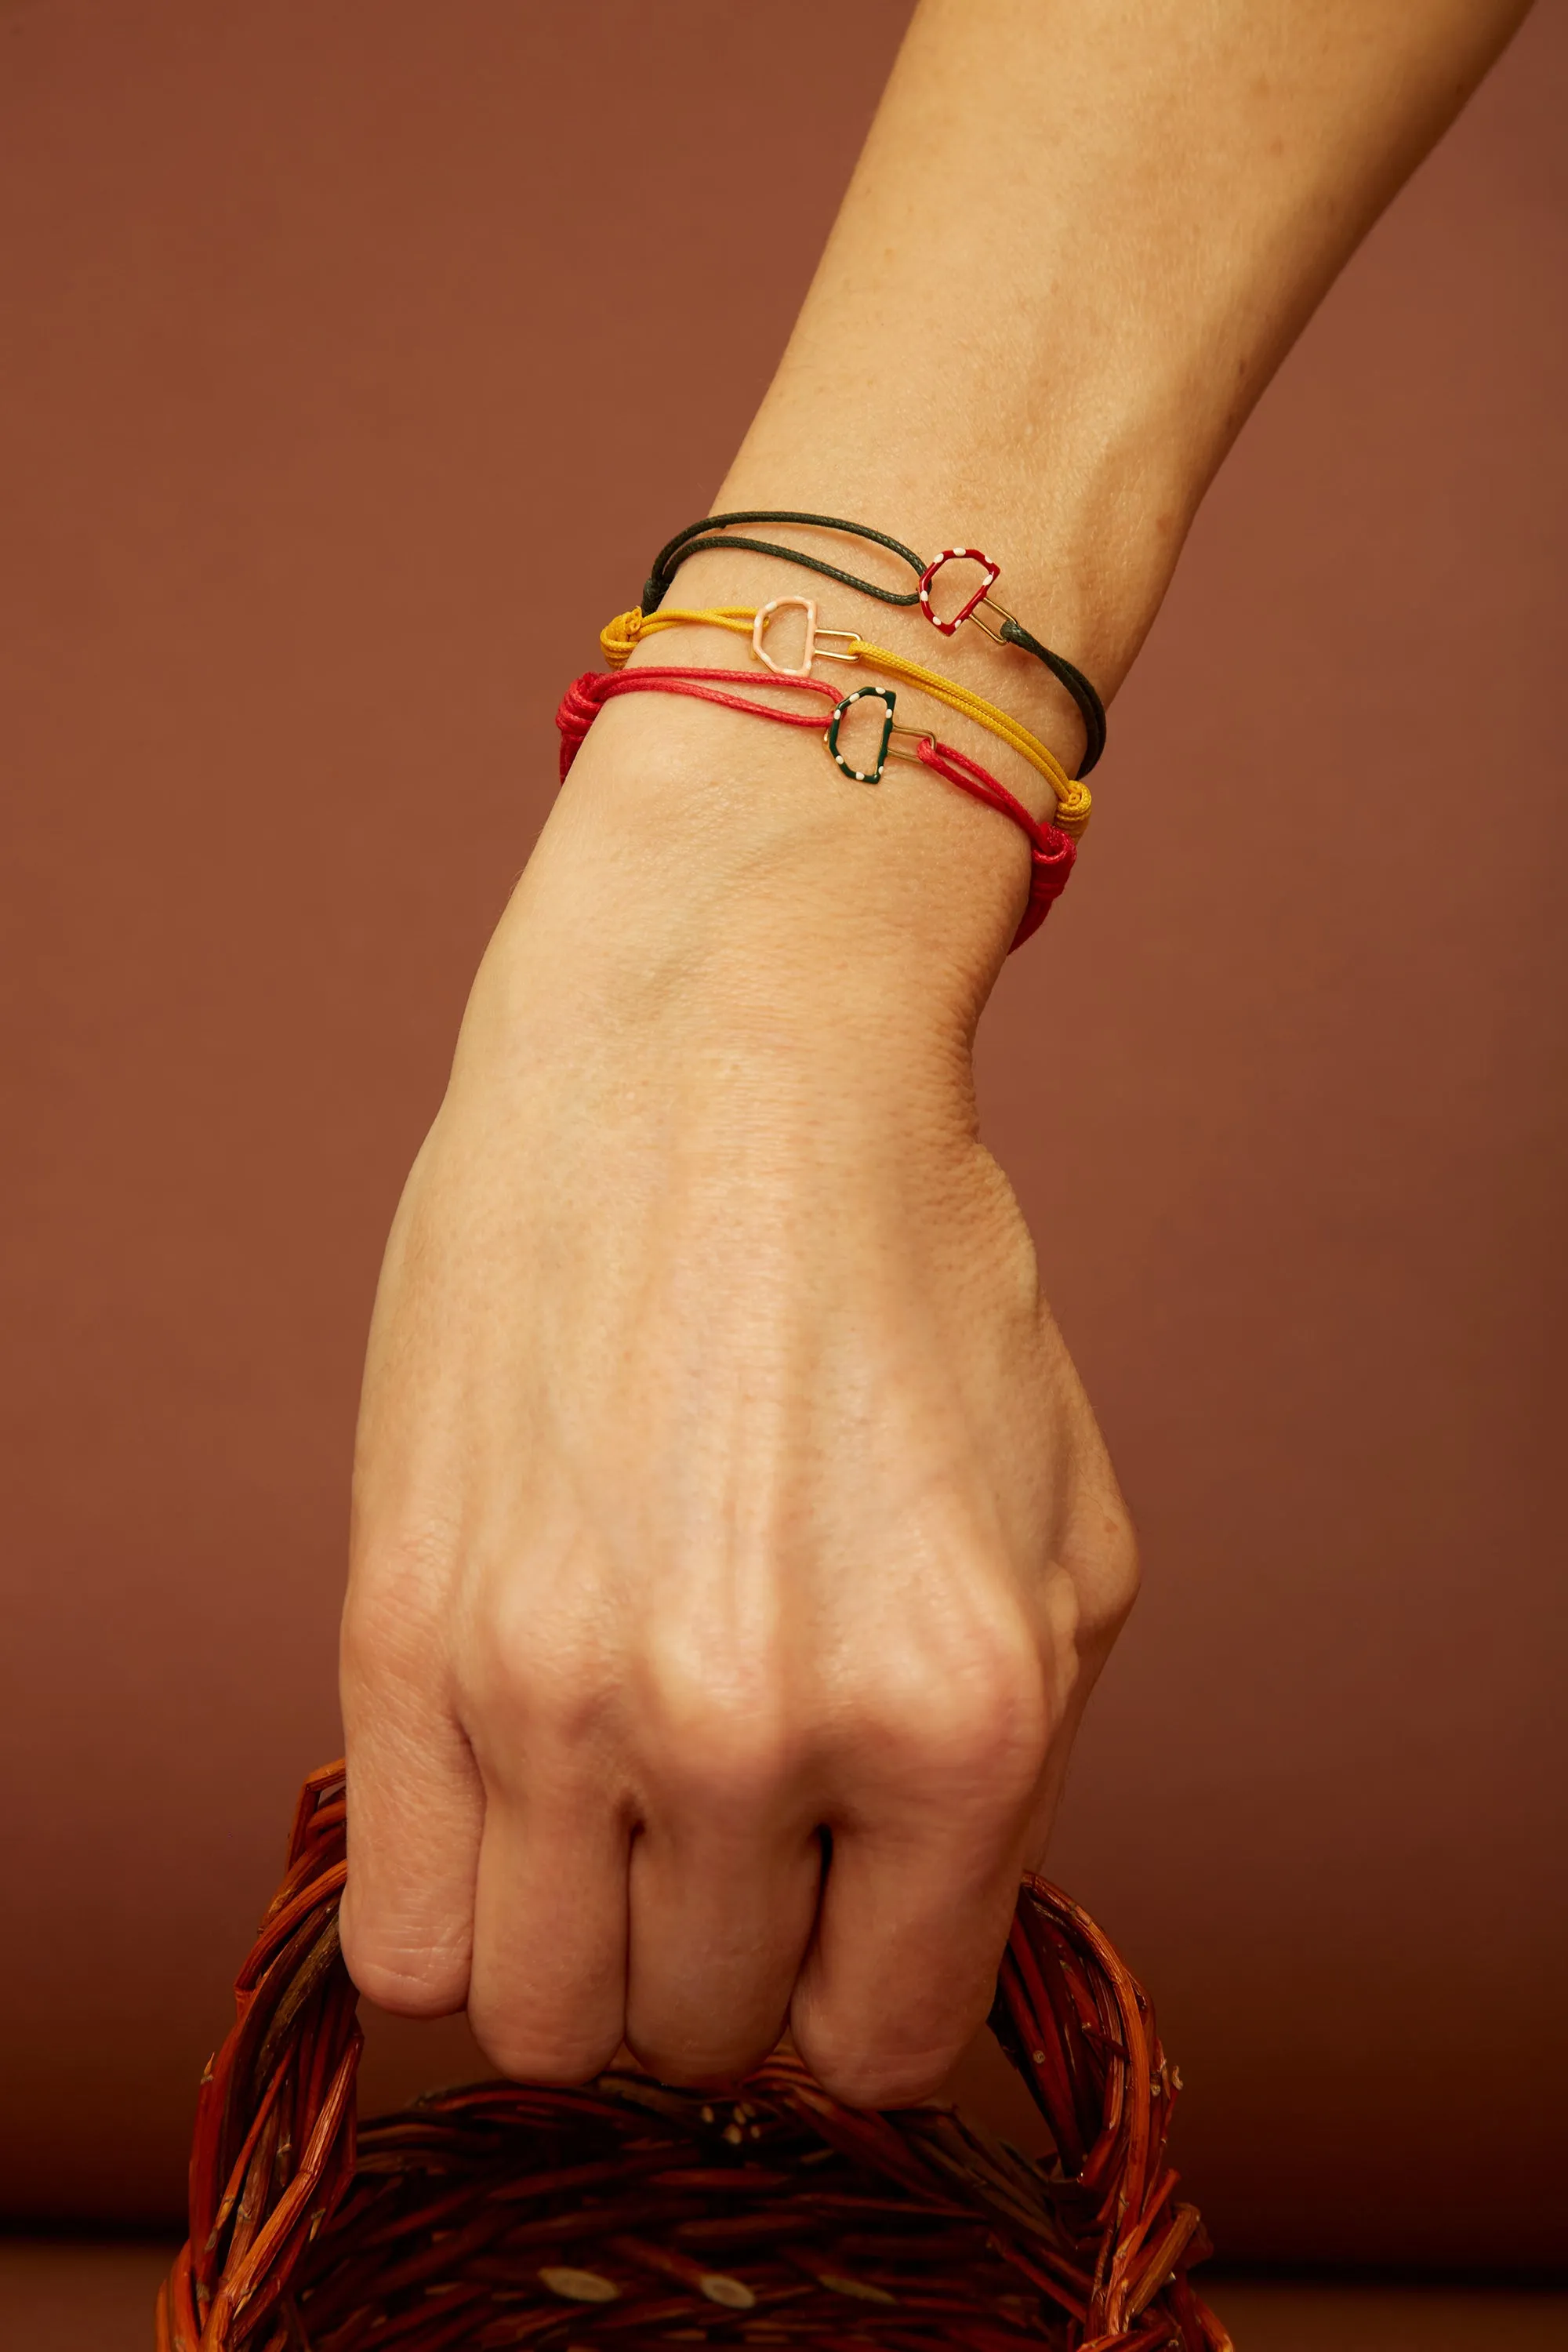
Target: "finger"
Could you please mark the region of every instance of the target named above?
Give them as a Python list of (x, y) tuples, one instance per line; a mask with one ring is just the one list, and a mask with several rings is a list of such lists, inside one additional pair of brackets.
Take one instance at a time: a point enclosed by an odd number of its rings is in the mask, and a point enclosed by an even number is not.
[(1100, 1669), (1098, 1660), (1079, 1676), (1067, 1697), (1046, 1759), (1037, 1790), (1029, 1811), (1021, 1851), (1023, 1868), (1043, 1872), (1047, 1847), (1064, 1791), (1072, 1749)]
[(344, 1961), (361, 1991), (384, 2008), (405, 2015), (436, 2016), (461, 2010), (468, 1992), (475, 1880), (483, 1812), (483, 1790), (468, 1741), (444, 1703), (440, 1685), (367, 1651), (359, 1629), (345, 1619), (342, 1693), (346, 1740), (349, 1875), (340, 1919)]
[(1069, 1759), (1088, 1703), (1137, 1589), (1136, 1545), (1130, 1522), (1113, 1488), (1110, 1502), (1094, 1512), (1091, 1523), (1098, 1551), (1097, 1566), (1102, 1587), (1100, 1603), (1092, 1612), (1084, 1607), (1079, 1585), (1089, 1580), (1054, 1565), (1044, 1580), (1038, 1602), (1043, 1653), (1050, 1660), (1052, 1679), (1046, 1751), (1028, 1813), (1021, 1856), (1026, 1867), (1040, 1870), (1065, 1784)]
[(750, 2071), (774, 2047), (785, 2025), (793, 1986), (812, 1935), (821, 1874), (821, 1843), (810, 1823), (772, 1830), (743, 1805), (714, 1798), (700, 1813), (689, 1808), (647, 1825), (633, 1848), (630, 1875), (630, 1938), (626, 2028), (626, 2041), (641, 2064), (667, 2082), (704, 2085), (728, 2083)]
[(931, 2095), (988, 2013), (1016, 1895), (1024, 1832), (1021, 1822), (1012, 1832), (933, 1838), (916, 1830), (853, 1832), (835, 1838), (814, 1938), (795, 1988), (789, 2021), (800, 2054), (826, 2088), (847, 2105), (898, 2105)]
[(579, 1778), (565, 1785), (548, 1767), (525, 1777), (526, 1758), (510, 1768), (507, 1787), (489, 1782), (475, 1898), (473, 1954), (468, 1997), (469, 2022), (485, 2053), (502, 2073), (516, 2080), (574, 2084), (587, 2081), (609, 2064), (622, 2041), (626, 1967), (626, 1882), (630, 1824), (626, 1808)]

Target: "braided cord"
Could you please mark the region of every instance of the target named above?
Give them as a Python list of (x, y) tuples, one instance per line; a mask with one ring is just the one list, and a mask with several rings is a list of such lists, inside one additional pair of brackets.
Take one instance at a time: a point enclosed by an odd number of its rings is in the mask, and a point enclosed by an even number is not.
[[(759, 702), (727, 689), (736, 687), (806, 690), (842, 709), (832, 685), (808, 677), (761, 676), (751, 670), (707, 670), (650, 665), (637, 669), (583, 674), (565, 689), (555, 717), (561, 738), (560, 772), (563, 782), (595, 719), (606, 702), (628, 692), (662, 691), (699, 699), (780, 723), (822, 731), (820, 712), (795, 710)], [(1076, 846), (1067, 829), (1052, 822), (1041, 823), (1005, 786), (960, 751), (923, 735), (913, 754), (920, 763), (972, 799), (1009, 818), (1026, 837), (1030, 854), (1029, 896), (1008, 951), (1012, 952), (1035, 933), (1066, 885), (1076, 859)]]
[(917, 756), (923, 765), (971, 797), (1009, 817), (1026, 835), (1031, 849), (1030, 897), (1009, 949), (1011, 953), (1033, 936), (1065, 887), (1077, 856), (1076, 844), (1066, 828), (1058, 824), (1040, 824), (1004, 785), (961, 752), (925, 736), (917, 746)]
[(641, 600), (645, 614), (658, 610), (669, 588), (679, 561), (707, 549), (739, 546), (790, 561), (892, 605), (911, 606), (918, 603), (918, 588), (905, 593), (867, 581), (801, 551), (726, 534), (728, 525), (762, 522), (797, 524), (837, 531), (879, 544), (899, 556), (919, 577), (926, 568), (920, 555), (892, 537), (852, 521), (805, 512), (759, 509), (738, 511), (708, 517), (676, 534), (657, 555)]
[[(890, 650), (869, 644), (852, 632), (832, 632), (848, 638), (847, 657), (889, 675), (926, 694), (1006, 742), (1045, 779), (1055, 797), (1054, 823), (1066, 832), (1080, 835), (1091, 814), (1091, 794), (1081, 780), (1070, 777), (1056, 756), (1030, 730), (972, 689)], [(666, 628), (697, 625), (715, 626), (752, 639), (757, 615), (753, 609), (740, 606), (643, 612), (636, 609), (615, 617), (601, 633), (601, 648), (612, 667), (619, 669), (643, 637)]]
[(728, 606), (694, 609), (673, 608), (651, 614), (635, 608), (614, 617), (599, 633), (600, 648), (612, 668), (621, 668), (642, 639), (668, 628), (694, 625), (709, 625), (724, 629), (752, 640), (756, 618), (756, 608)]
[(567, 688), (555, 714), (561, 737), (560, 776), (563, 782), (594, 719), (605, 703), (625, 694), (650, 690), (671, 692), (791, 725), (824, 732), (823, 713), (774, 708), (723, 689), (728, 686), (804, 690), (822, 697), (835, 708), (839, 698), (833, 686), (817, 679), (773, 677), (748, 670), (696, 670), (651, 665), (633, 671), (583, 674)]
[(855, 659), (900, 679), (987, 730), (1015, 750), (1047, 781), (1056, 797), (1055, 823), (1065, 831), (1080, 834), (1089, 820), (1092, 799), (1086, 783), (1070, 776), (1047, 746), (1030, 730), (984, 698), (916, 662), (856, 637), (850, 649)]
[(1036, 656), (1056, 677), (1074, 701), (1084, 725), (1086, 737), (1085, 752), (1078, 772), (1079, 779), (1086, 777), (1097, 764), (1104, 750), (1107, 738), (1107, 720), (1104, 707), (1095, 688), (1086, 675), (1066, 657), (1047, 647), (1010, 614), (1003, 619), (999, 633), (1003, 641)]
[[(913, 607), (921, 603), (920, 586), (906, 593), (869, 581), (805, 551), (731, 532), (728, 526), (755, 523), (795, 524), (843, 533), (889, 549), (923, 580), (928, 568), (917, 552), (888, 534), (844, 519), (794, 510), (748, 509), (708, 517), (679, 532), (658, 551), (642, 593), (641, 611), (649, 616), (660, 608), (680, 562), (696, 553), (729, 547), (759, 552), (809, 570), (893, 607)], [(1001, 640), (1041, 661), (1072, 698), (1085, 728), (1086, 745), (1078, 776), (1086, 778), (1102, 755), (1107, 738), (1106, 712), (1099, 693), (1081, 668), (1047, 646), (1012, 615), (1003, 615), (997, 634)]]

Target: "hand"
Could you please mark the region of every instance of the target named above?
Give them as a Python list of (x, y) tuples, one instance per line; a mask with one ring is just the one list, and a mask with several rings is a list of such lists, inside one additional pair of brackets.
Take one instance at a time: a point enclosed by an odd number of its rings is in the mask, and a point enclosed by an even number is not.
[(1038, 1856), (1083, 1699), (1133, 1595), (1133, 1543), (1102, 1443), (1037, 1286), (1033, 1248), (1009, 1186), (975, 1136), (968, 1043), (1022, 897), (1020, 846), (1005, 825), (916, 772), (879, 795), (852, 789), (758, 724), (640, 697), (601, 719), (475, 984), (448, 1094), (410, 1179), (387, 1250), (367, 1367), (343, 1653), (353, 1856), (343, 1946), (355, 1981), (382, 2004), (420, 2015), (467, 2006), (480, 2044), (507, 2074), (552, 2082), (590, 2078), (623, 2043), (664, 2080), (716, 2084), (744, 2073), (788, 2030), (822, 2082), (850, 2102), (891, 2105), (931, 2090), (987, 2010), (1021, 1869)]
[[(858, 792), (760, 723), (637, 696), (602, 715), (479, 976), (447, 1099), (412, 1176), (391, 1238), (367, 1363), (343, 1663), (351, 1808), (344, 1951), (362, 1987), (392, 2008), (431, 2014), (463, 2003), (491, 2057), (519, 2076), (585, 2078), (626, 2041), (656, 2073), (697, 2083), (742, 2072), (788, 2023), (807, 2063), (845, 2099), (889, 2103), (931, 2088), (985, 2010), (1020, 1865), (1038, 1853), (1082, 1702), (1133, 1592), (1132, 1543), (1100, 1439), (1047, 1310), (1016, 1204), (975, 1135), (968, 1045), (1024, 898), (1022, 837), (919, 771)], [(879, 517), (911, 546), (1005, 551), (1006, 595), (1112, 696), (1149, 625), (1202, 491), (1273, 368), (1354, 243), (1509, 37), (1523, 0), (1458, 0), (1447, 10), (1301, 11), (1035, 8), (922, 0), (811, 294), (718, 504)], [(952, 650), (963, 677), (1073, 749), (1044, 674), (971, 633)], [(731, 549), (682, 565), (678, 604), (757, 601), (803, 583)], [(892, 641), (931, 658), (919, 615), (879, 605)]]

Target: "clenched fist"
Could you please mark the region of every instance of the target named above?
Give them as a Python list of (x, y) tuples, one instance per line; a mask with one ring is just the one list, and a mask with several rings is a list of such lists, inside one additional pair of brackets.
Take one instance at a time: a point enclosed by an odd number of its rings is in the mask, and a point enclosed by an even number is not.
[(463, 2005), (489, 2056), (511, 2076), (565, 2083), (591, 2077), (622, 2045), (667, 2081), (716, 2084), (745, 2073), (787, 2030), (824, 2084), (849, 2102), (889, 2105), (930, 2092), (985, 2013), (1021, 1869), (1037, 1858), (1081, 1704), (1134, 1591), (1133, 1543), (1100, 1437), (1037, 1286), (1034, 1252), (1009, 1186), (976, 1137), (968, 1046), (1022, 900), (1024, 849), (1010, 827), (913, 770), (868, 792), (745, 719), (644, 696), (599, 720), (477, 979), (447, 1093), (397, 1212), (374, 1319), (356, 1471), (353, 1558), (342, 1644), (353, 1855), (343, 1946), (356, 1982), (390, 2009), (429, 2015)]
[[(468, 2007), (479, 2040), (507, 2072), (560, 2081), (588, 2076), (626, 2042), (658, 2074), (696, 2084), (742, 2073), (784, 2029), (841, 2098), (889, 2103), (931, 2088), (985, 2010), (1020, 1866), (1037, 1856), (1084, 1696), (1132, 1596), (1133, 1546), (1101, 1441), (1043, 1300), (1018, 1208), (975, 1132), (969, 1046), (1026, 892), (1023, 836), (920, 768), (851, 784), (795, 730), (646, 694), (599, 718), (477, 980), (447, 1097), (408, 1184), (388, 1249), (366, 1371), (343, 1661), (353, 1872), (342, 1923), (349, 1966), (367, 1992), (406, 2012)], [(815, 574), (732, 536), (681, 564), (674, 609), (821, 595), (825, 658), (851, 625), (989, 697), (1076, 764), (1083, 735), (1047, 663), (954, 617), (937, 645), (897, 550), (991, 549), (1007, 604), (1113, 696), (1152, 622), (1203, 491), (1271, 373), (1354, 245), (1510, 36), (1525, 0), (1373, 11), (1343, 0), (1309, 10), (922, 0), (774, 382), (719, 494), (721, 508), (873, 517), (892, 541), (810, 527)], [(687, 209), (655, 206), (637, 240), (669, 239), (723, 321), (737, 253)], [(946, 698), (940, 732), (1022, 794), (1041, 780)], [(704, 388), (700, 365), (666, 387), (673, 344), (642, 372), (640, 424)], [(738, 648), (708, 625), (660, 658), (723, 665)], [(900, 685), (899, 724), (939, 715)]]

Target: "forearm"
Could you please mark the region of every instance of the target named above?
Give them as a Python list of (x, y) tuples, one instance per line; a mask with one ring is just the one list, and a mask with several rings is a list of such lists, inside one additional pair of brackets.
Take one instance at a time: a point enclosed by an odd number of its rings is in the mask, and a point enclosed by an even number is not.
[[(1250, 407), (1355, 242), (1457, 110), (1524, 12), (1521, 1), (1220, 0), (1198, 10), (1184, 0), (927, 0), (919, 10), (776, 381), (713, 503), (843, 513), (879, 525), (930, 555), (959, 540), (1002, 561), (1005, 603), (1111, 698), (1152, 622), (1202, 493)], [(747, 719), (645, 697), (602, 718), (533, 877), (552, 895), (616, 891), (629, 923), (645, 908), (667, 956), (717, 953), (837, 973), (847, 950), (900, 990), (912, 969), (965, 1025), (976, 1013), (1016, 920), (1023, 858), (1020, 839), (921, 776), (872, 799), (839, 789), (809, 742)], [(1040, 666), (968, 630), (946, 646), (913, 612), (888, 609), (765, 557), (726, 550), (682, 565), (669, 604), (755, 604), (782, 593), (816, 593), (824, 622), (851, 625), (973, 685), (1026, 721), (1071, 768), (1084, 747), (1078, 712)], [(942, 730), (1044, 815), (1050, 797), (1021, 761), (960, 720)], [(727, 665), (746, 656), (732, 641), (695, 629), (659, 636), (647, 658)], [(794, 541), (844, 562), (845, 547), (795, 531)], [(574, 813), (569, 877), (556, 853)]]
[(783, 365), (717, 501), (858, 512), (933, 551), (962, 533), (1003, 556), (1016, 603), (1111, 696), (1154, 614), (1198, 501), (1240, 425), (1328, 285), (1374, 218), (1451, 119), (1527, 10), (1518, 0), (922, 0)]
[[(353, 1813), (343, 1947), (361, 1985), (400, 2008), (462, 2001), (496, 2062), (517, 2074), (587, 2075), (626, 2040), (667, 2081), (742, 2075), (788, 2017), (807, 2063), (858, 2104), (924, 2095), (987, 2009), (1021, 1864), (1040, 1856), (1075, 1727), (1136, 1581), (1131, 1535), (1100, 1437), (1043, 1299), (1018, 1206), (975, 1135), (967, 1045), (1024, 903), (1024, 832), (918, 766), (847, 782), (803, 732), (638, 688), (595, 719), (471, 997), (451, 1087), (401, 1203), (379, 1292), (362, 1412), (343, 1682)], [(1002, 561), (1006, 604), (1110, 696), (1151, 620), (1205, 481), (1333, 269), (1507, 37), (1519, 1), (930, 0), (921, 12), (788, 354), (718, 503), (854, 516), (931, 556), (960, 541)], [(945, 646), (918, 614), (729, 546), (686, 563), (658, 613), (816, 593), (822, 617), (961, 678), (1039, 730), (1069, 769), (1082, 748), (1078, 716), (1037, 662), (965, 629)], [(911, 689), (909, 710), (1047, 814), (1050, 776)], [(745, 647), (705, 621), (637, 645), (631, 660), (743, 666)]]

